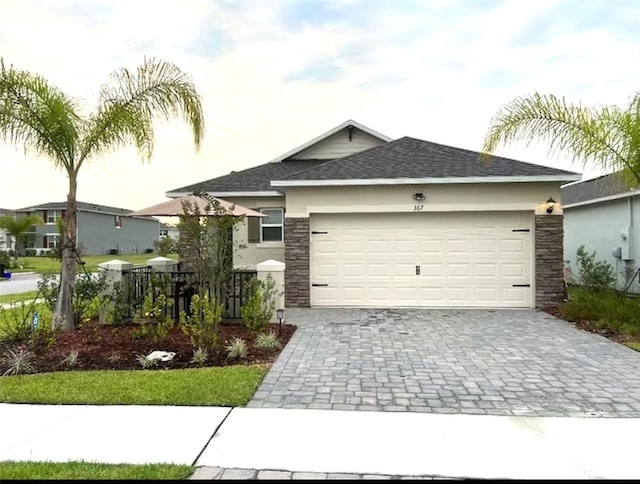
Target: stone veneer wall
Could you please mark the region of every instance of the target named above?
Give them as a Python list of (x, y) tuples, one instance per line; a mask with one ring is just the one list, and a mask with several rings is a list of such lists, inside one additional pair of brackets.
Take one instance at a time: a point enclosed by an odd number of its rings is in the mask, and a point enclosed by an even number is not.
[(541, 308), (558, 305), (563, 302), (563, 273), (564, 269), (563, 252), (563, 215), (535, 215), (535, 263), (536, 285), (535, 304), (537, 308)]
[(310, 231), (309, 218), (285, 218), (284, 223), (285, 258), (286, 269), (285, 272), (285, 291), (286, 305), (289, 307), (310, 307)]

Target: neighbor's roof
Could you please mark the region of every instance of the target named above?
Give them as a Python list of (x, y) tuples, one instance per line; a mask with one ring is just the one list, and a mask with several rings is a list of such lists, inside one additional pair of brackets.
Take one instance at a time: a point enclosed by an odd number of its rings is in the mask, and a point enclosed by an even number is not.
[(5, 215), (13, 215), (14, 213), (14, 211), (9, 209), (4, 209), (0, 208), (0, 216)]
[(375, 184), (396, 183), (404, 178), (405, 183), (440, 183), (522, 181), (572, 181), (580, 178), (580, 174), (525, 162), (499, 157), (490, 157), (489, 161), (483, 162), (477, 152), (407, 137), (403, 138), (344, 157), (330, 161), (284, 178), (274, 178), (273, 186), (293, 186), (328, 185), (338, 180), (342, 184)]
[[(132, 213), (132, 210), (83, 202), (78, 201), (77, 206), (79, 211), (85, 211), (108, 214), (111, 215), (128, 215)], [(67, 205), (66, 201), (62, 202), (50, 202), (17, 209), (15, 212), (29, 212), (37, 210), (65, 210)], [(142, 218), (152, 218), (150, 217), (139, 217)]]
[(606, 201), (629, 196), (640, 194), (639, 191), (625, 183), (620, 171), (611, 174), (605, 175), (592, 179), (564, 185), (561, 189), (562, 204), (564, 208), (581, 205)]

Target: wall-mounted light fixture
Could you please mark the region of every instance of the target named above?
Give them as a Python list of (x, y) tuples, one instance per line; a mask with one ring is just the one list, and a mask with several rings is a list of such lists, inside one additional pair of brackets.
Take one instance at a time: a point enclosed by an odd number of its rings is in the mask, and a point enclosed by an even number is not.
[(426, 196), (422, 193), (421, 192), (417, 192), (412, 194), (412, 196), (414, 200), (419, 201), (424, 201), (426, 200)]
[(556, 202), (551, 196), (547, 201), (546, 203), (547, 205), (546, 211), (548, 214), (552, 213), (555, 207)]

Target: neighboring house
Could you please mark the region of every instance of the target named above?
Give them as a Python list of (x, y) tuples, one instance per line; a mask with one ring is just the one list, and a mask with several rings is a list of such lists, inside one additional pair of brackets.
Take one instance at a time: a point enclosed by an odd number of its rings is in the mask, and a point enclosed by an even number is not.
[[(563, 208), (565, 212), (565, 228), (564, 257), (576, 277), (579, 273), (576, 261), (576, 250), (583, 244), (587, 252), (596, 252), (596, 259), (610, 263), (616, 272), (619, 287), (624, 289), (640, 264), (640, 198), (640, 191), (630, 187), (624, 183), (618, 172), (593, 179), (564, 185), (562, 189)], [(629, 290), (639, 291), (638, 276)]]
[[(10, 250), (11, 242), (11, 237), (7, 232), (0, 228), (0, 251), (5, 251)], [(0, 208), (0, 216), (10, 215), (14, 215), (14, 212), (12, 210), (4, 209)]]
[[(77, 244), (83, 255), (124, 254), (143, 253), (148, 250), (153, 250), (153, 241), (159, 238), (160, 223), (157, 219), (150, 217), (129, 216), (130, 210), (82, 202), (78, 202), (78, 215)], [(67, 202), (52, 202), (18, 209), (15, 212), (18, 217), (22, 214), (31, 214), (40, 216), (45, 221), (45, 226), (35, 226), (29, 236), (24, 251), (32, 251), (38, 254), (49, 251), (60, 243), (60, 237), (58, 220), (64, 217)]]
[(170, 237), (177, 241), (179, 238), (179, 229), (175, 226), (163, 223), (159, 223), (159, 237)]
[(249, 218), (239, 232), (237, 241), (248, 246), (235, 254), (234, 265), (252, 267), (268, 258), (286, 262), (285, 293), (287, 306), (384, 307), (430, 306), (435, 307), (541, 307), (562, 302), (562, 260), (563, 219), (560, 204), (552, 205), (552, 214), (546, 213), (549, 198), (560, 201), (560, 185), (580, 179), (580, 174), (494, 156), (489, 164), (481, 162), (479, 153), (407, 137), (393, 140), (353, 121), (348, 121), (266, 164), (167, 192), (168, 197), (179, 197), (199, 190), (265, 213), (266, 218)]

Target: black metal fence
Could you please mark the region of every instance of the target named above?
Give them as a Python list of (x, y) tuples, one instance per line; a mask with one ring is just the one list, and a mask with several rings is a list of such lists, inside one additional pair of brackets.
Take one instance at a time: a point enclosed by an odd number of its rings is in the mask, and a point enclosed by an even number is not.
[[(126, 288), (131, 309), (130, 317), (134, 316), (136, 312), (142, 309), (146, 295), (151, 293), (151, 297), (155, 297), (154, 289), (173, 301), (173, 305), (166, 310), (177, 323), (181, 312), (190, 312), (191, 297), (198, 292), (199, 283), (197, 273), (193, 271), (183, 271), (179, 270), (166, 272), (153, 271), (151, 267), (146, 267), (137, 267), (123, 272), (124, 282)], [(225, 306), (223, 317), (229, 319), (235, 319), (240, 318), (240, 309), (244, 303), (245, 289), (249, 280), (257, 275), (257, 271), (237, 271), (232, 274), (226, 289), (226, 295), (222, 297)], [(212, 288), (206, 283), (204, 287), (210, 299), (214, 299), (216, 295), (212, 293)]]

